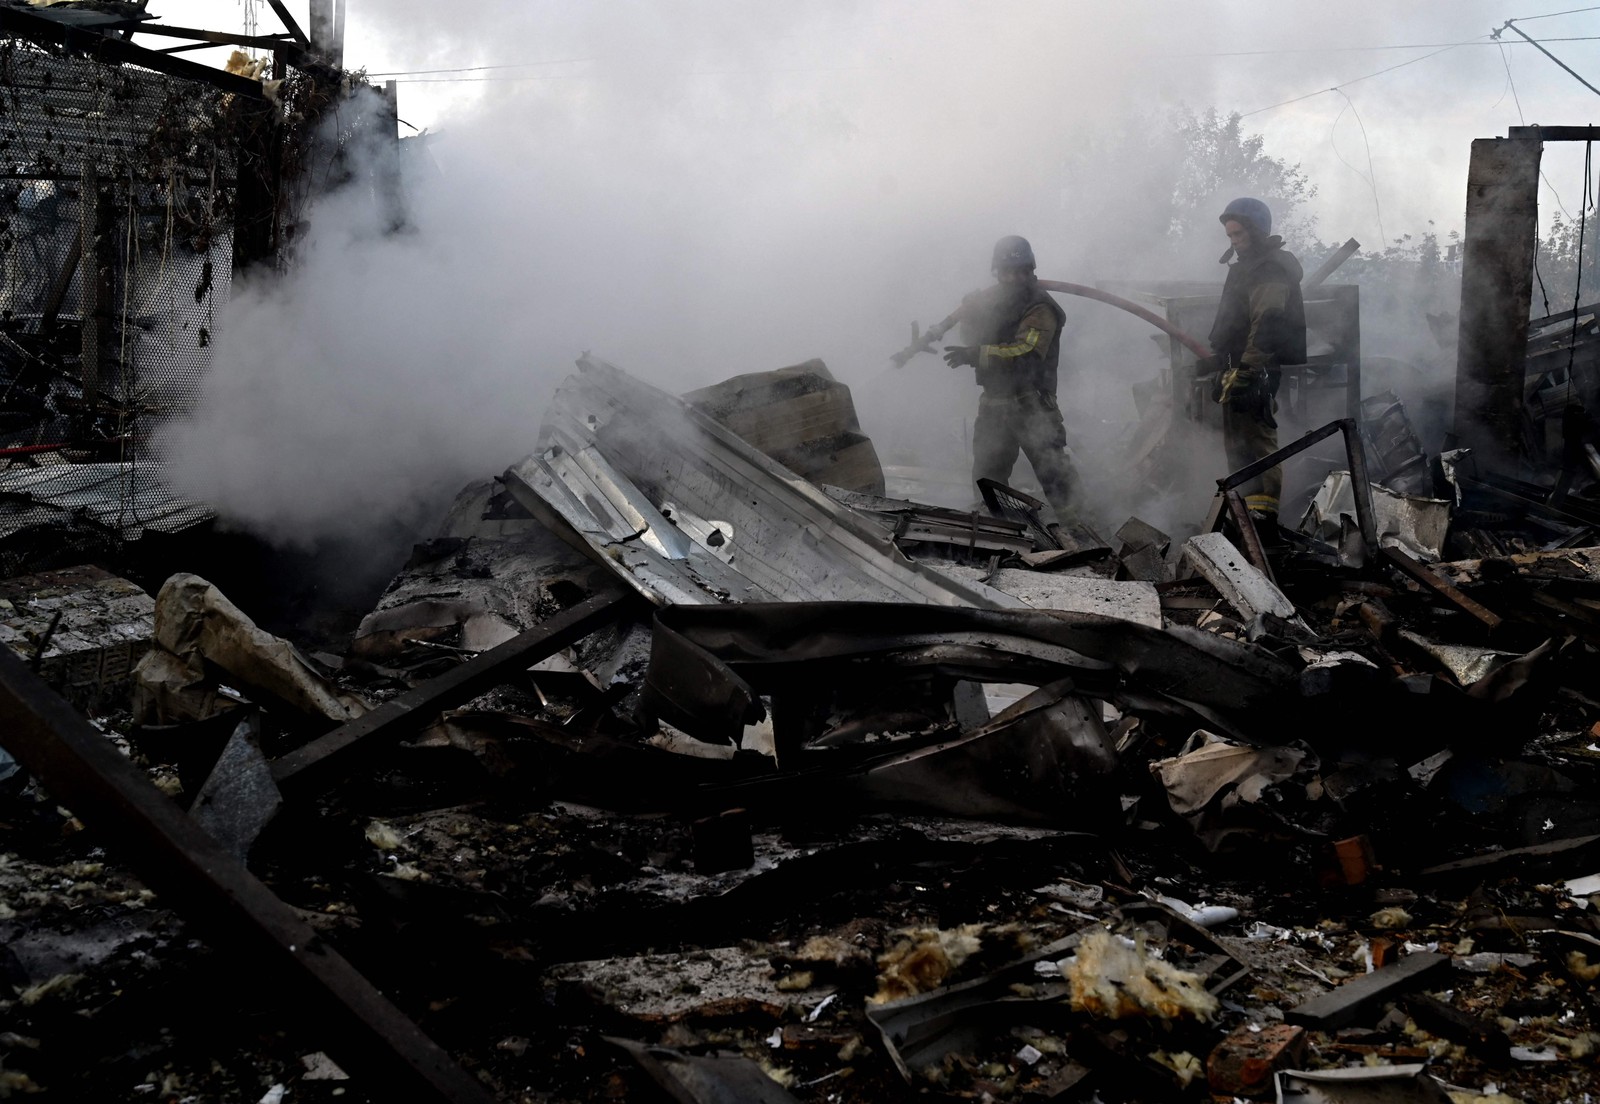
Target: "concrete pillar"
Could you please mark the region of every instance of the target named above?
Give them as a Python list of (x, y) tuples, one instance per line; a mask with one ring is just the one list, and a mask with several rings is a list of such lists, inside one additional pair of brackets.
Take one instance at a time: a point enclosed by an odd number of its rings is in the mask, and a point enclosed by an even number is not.
[(1454, 425), (1458, 443), (1476, 449), (1478, 462), (1490, 468), (1517, 467), (1523, 455), (1523, 391), (1534, 251), (1536, 247), (1538, 180), (1542, 143), (1535, 139), (1474, 139), (1471, 150), (1466, 204)]

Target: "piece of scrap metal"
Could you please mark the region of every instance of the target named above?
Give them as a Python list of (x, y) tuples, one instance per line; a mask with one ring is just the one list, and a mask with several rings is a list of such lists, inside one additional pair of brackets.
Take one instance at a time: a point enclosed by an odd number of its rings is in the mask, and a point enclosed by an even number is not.
[(766, 1074), (758, 1064), (740, 1055), (699, 1055), (661, 1046), (652, 1046), (608, 1035), (605, 1040), (625, 1051), (677, 1104), (795, 1104), (797, 1099)]
[(1251, 640), (1287, 625), (1298, 639), (1314, 639), (1315, 635), (1301, 618), (1295, 606), (1271, 580), (1259, 570), (1219, 531), (1197, 534), (1185, 543), (1184, 554), (1189, 563), (1237, 610), (1247, 624)]
[(688, 404), (587, 355), (548, 406), (538, 451), (511, 468), (503, 479), (515, 499), (547, 525), (658, 605), (835, 600), (911, 602), (1002, 609), (1019, 603), (989, 587), (951, 580), (906, 557), (881, 525), (850, 510)]

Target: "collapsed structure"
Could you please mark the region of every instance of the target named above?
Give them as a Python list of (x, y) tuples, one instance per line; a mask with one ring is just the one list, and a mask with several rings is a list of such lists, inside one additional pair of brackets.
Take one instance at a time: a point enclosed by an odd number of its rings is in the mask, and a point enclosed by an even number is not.
[[(1600, 806), (1593, 797), (1600, 557), (1584, 501), (1600, 472), (1551, 464), (1528, 433), (1509, 468), (1501, 439), (1424, 455), (1396, 396), (1362, 396), (1354, 289), (1328, 288), (1328, 340), (1294, 387), (1333, 394), (1340, 408), (1274, 457), (1218, 478), (1187, 534), (1128, 518), (1108, 537), (1011, 487), (986, 483), (967, 511), (897, 497), (844, 389), (819, 362), (738, 378), (680, 399), (588, 355), (553, 396), (530, 454), (465, 490), (336, 655), (273, 636), (202, 576), (174, 572), (151, 598), (95, 569), (10, 579), (0, 609), (0, 820), (5, 824), (0, 1092), (254, 1099), (612, 1099), (743, 1100), (1304, 1098), (1334, 1100), (1579, 1099), (1593, 1088)], [(1259, 467), (1296, 457), (1316, 488), (1296, 531), (1264, 542), (1234, 490)], [(1169, 375), (1130, 441), (1130, 461), (1157, 468), (1192, 386), (1176, 346)], [(1553, 386), (1586, 395), (1587, 356), (1565, 382), (1544, 371), (1517, 388), (1515, 423), (1543, 428)], [(1531, 359), (1562, 323), (1593, 329), (1584, 310), (1533, 330)], [(1173, 319), (1205, 296), (1154, 291)], [(1561, 456), (1593, 453), (1579, 432)]]

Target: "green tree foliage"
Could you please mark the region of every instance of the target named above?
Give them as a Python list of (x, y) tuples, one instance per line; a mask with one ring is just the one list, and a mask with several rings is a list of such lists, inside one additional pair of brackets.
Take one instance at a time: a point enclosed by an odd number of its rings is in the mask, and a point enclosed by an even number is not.
[[(1554, 214), (1549, 230), (1540, 238), (1536, 254), (1536, 277), (1533, 289), (1531, 313), (1535, 318), (1571, 309), (1574, 305), (1575, 292), (1582, 306), (1600, 301), (1600, 212), (1591, 207), (1584, 219), (1574, 218), (1559, 211)], [(1582, 241), (1581, 284), (1577, 281), (1580, 273), (1580, 240)]]
[(1293, 164), (1265, 153), (1263, 135), (1247, 133), (1238, 112), (1223, 116), (1213, 108), (1197, 113), (1185, 108), (1173, 113), (1168, 122), (1180, 156), (1173, 184), (1170, 232), (1180, 240), (1194, 234), (1216, 236), (1216, 215), (1231, 198), (1248, 195), (1263, 199), (1273, 211), (1275, 232), (1306, 241), (1315, 229), (1315, 217), (1304, 209), (1318, 192), (1298, 163)]

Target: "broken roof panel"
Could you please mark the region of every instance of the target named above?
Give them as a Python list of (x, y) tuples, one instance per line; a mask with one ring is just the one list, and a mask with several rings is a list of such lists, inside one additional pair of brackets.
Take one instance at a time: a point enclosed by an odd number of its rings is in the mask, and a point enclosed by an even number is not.
[(658, 604), (701, 604), (717, 601), (891, 601), (992, 608), (1021, 605), (1017, 600), (983, 584), (958, 581), (908, 559), (878, 525), (857, 515), (688, 404), (587, 355), (553, 398), (542, 432), (540, 450), (506, 472), (505, 482), (517, 500)]

